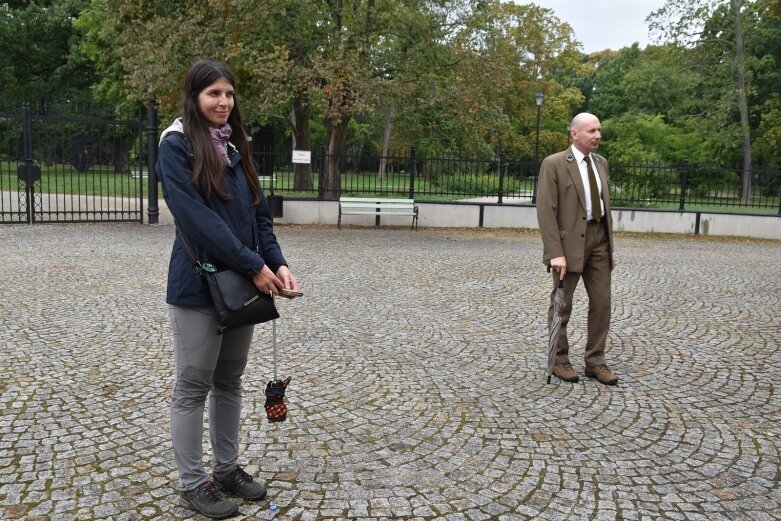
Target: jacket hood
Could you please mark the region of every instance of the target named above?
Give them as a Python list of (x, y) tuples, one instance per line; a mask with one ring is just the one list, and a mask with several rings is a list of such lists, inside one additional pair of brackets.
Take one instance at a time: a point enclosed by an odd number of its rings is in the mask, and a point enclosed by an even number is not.
[(159, 142), (160, 145), (167, 134), (174, 132), (184, 134), (183, 126), (181, 117), (175, 119), (171, 125), (162, 132)]

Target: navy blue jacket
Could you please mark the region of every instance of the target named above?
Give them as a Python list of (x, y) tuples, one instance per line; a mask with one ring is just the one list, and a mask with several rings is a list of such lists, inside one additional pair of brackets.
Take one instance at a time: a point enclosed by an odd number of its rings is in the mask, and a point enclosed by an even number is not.
[[(240, 155), (232, 146), (228, 146), (230, 165), (226, 166), (225, 189), (233, 197), (225, 202), (215, 195), (205, 200), (192, 182), (193, 157), (190, 144), (181, 132), (166, 132), (160, 144), (156, 171), (161, 181), (166, 203), (176, 222), (178, 232), (174, 242), (169, 265), (166, 303), (186, 307), (206, 306), (212, 304), (208, 288), (196, 265), (190, 260), (182, 242), (182, 234), (198, 260), (207, 259), (220, 268), (230, 268), (251, 278), (266, 265), (275, 273), (280, 266), (287, 265), (273, 230), (273, 221), (264, 195), (259, 205), (251, 206), (251, 192), (242, 167)], [(253, 218), (257, 224), (258, 242), (253, 241)], [(256, 242), (258, 251), (252, 248)]]

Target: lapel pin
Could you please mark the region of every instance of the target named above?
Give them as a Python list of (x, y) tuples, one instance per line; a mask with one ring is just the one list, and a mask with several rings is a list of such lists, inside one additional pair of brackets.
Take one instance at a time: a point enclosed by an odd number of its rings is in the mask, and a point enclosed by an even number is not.
[(574, 161), (574, 157), (571, 153), (566, 156), (566, 158), (567, 162), (572, 163)]

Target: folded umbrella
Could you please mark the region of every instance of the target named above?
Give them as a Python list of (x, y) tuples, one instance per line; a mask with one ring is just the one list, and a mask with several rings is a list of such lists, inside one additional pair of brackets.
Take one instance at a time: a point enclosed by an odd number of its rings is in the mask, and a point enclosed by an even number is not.
[(554, 366), (557, 348), (558, 338), (561, 325), (561, 314), (565, 305), (564, 286), (564, 279), (560, 278), (558, 287), (554, 296), (553, 315), (549, 331), (548, 367), (547, 383), (550, 384)]

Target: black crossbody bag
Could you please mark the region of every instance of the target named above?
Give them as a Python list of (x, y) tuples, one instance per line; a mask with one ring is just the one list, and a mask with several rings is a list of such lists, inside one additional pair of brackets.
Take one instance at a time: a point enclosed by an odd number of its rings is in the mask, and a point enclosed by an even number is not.
[[(231, 269), (225, 269), (219, 270), (208, 261), (208, 253), (202, 261), (196, 258), (186, 241), (183, 234), (177, 230), (190, 260), (198, 267), (199, 273), (205, 278), (216, 313), (218, 325), (217, 333), (220, 334), (229, 329), (247, 326), (265, 322), (279, 318), (272, 294), (261, 293), (251, 279)], [(255, 225), (253, 221), (253, 232), (256, 236)]]

